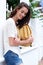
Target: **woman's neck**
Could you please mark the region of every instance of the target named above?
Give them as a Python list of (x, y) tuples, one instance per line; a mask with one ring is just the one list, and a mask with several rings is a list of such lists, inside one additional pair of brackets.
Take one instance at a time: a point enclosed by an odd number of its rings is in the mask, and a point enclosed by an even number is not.
[(12, 17), (15, 22), (19, 21), (18, 20), (17, 16), (16, 15)]

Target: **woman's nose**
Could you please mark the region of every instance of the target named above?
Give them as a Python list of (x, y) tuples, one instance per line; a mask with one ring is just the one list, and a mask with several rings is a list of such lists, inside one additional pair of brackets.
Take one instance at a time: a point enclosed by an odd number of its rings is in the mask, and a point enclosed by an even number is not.
[(25, 17), (25, 14), (23, 12), (22, 16)]

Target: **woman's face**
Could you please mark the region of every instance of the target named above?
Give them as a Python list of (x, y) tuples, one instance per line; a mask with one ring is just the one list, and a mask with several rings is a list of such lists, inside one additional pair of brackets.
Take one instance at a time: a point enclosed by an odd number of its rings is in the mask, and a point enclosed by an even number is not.
[(20, 20), (24, 18), (28, 12), (28, 9), (26, 7), (22, 7), (22, 8), (17, 10), (17, 14), (16, 14), (18, 19)]

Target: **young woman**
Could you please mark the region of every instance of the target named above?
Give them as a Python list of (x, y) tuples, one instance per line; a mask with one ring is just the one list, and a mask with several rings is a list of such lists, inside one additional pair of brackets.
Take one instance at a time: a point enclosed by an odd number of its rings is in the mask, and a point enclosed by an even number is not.
[(19, 51), (19, 46), (24, 44), (28, 44), (33, 42), (33, 38), (32, 35), (29, 39), (23, 40), (22, 41), (18, 38), (17, 37), (17, 30), (16, 26), (18, 26), (20, 28), (25, 24), (29, 22), (30, 18), (30, 9), (28, 5), (25, 3), (23, 2), (19, 4), (11, 13), (10, 17), (7, 21), (6, 23), (6, 27), (4, 29), (4, 44), (5, 48), (4, 46), (5, 50), (5, 51), (4, 55), (5, 59), (7, 65), (24, 65), (21, 58), (19, 57), (21, 57)]

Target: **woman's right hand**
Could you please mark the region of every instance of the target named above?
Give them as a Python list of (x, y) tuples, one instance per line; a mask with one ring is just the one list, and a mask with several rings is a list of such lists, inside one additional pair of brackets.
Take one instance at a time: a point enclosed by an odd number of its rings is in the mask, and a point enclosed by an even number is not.
[(20, 45), (23, 46), (27, 46), (31, 45), (33, 41), (33, 37), (31, 35), (31, 37), (25, 40), (20, 40)]
[(31, 37), (33, 36), (29, 37), (26, 41), (28, 44), (33, 42), (33, 37)]

